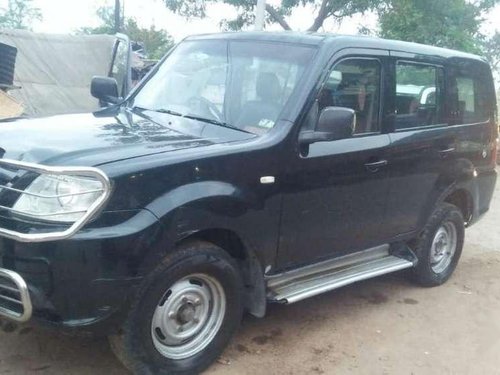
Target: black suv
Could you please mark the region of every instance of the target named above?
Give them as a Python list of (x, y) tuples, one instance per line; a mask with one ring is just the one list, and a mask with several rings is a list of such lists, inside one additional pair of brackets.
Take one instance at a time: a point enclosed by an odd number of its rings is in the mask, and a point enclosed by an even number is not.
[(361, 37), (284, 33), (232, 33), (190, 37), (175, 47), (125, 100), (118, 100), (115, 80), (95, 77), (91, 92), (103, 102), (117, 103), (97, 113), (15, 121), (0, 125), (0, 314), (18, 322), (33, 321), (72, 331), (88, 331), (108, 335), (113, 349), (130, 370), (143, 374), (195, 373), (204, 369), (221, 353), (238, 326), (244, 311), (263, 318), (267, 303), (292, 303), (354, 282), (408, 268), (415, 281), (426, 287), (445, 283), (457, 265), (463, 246), (465, 227), (474, 223), (488, 210), (496, 179), (497, 132), (495, 95), (489, 65), (477, 56), (421, 45)]

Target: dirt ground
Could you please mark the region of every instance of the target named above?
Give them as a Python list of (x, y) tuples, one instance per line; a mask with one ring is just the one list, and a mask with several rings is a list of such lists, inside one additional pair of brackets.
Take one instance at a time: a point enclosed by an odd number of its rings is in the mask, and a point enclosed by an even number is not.
[[(407, 374), (500, 374), (500, 244), (500, 184), (489, 214), (475, 226), (467, 230), (464, 253), (455, 274), (446, 285), (431, 289), (424, 289), (411, 285), (402, 274), (396, 274), (360, 283), (289, 306), (271, 306), (265, 319), (245, 318), (239, 333), (219, 361), (208, 370), (207, 374)], [(106, 340), (68, 337), (38, 328), (26, 327), (14, 333), (0, 333), (0, 374), (26, 374), (30, 373), (76, 375), (92, 374), (101, 375), (127, 374), (109, 350)]]

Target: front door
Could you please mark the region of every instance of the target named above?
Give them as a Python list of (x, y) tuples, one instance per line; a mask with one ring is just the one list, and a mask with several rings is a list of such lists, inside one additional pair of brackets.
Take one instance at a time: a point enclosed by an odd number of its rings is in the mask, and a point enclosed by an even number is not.
[(285, 268), (313, 262), (320, 259), (360, 250), (383, 243), (384, 237), (383, 226), (388, 189), (386, 161), (391, 138), (381, 132), (381, 100), (383, 88), (384, 57), (348, 56), (335, 63), (319, 94), (303, 127), (308, 128), (313, 127), (321, 109), (329, 106), (348, 107), (356, 111), (357, 119), (355, 135), (351, 138), (329, 142), (320, 142), (312, 144), (293, 155), (283, 179), (283, 204), (278, 267)]

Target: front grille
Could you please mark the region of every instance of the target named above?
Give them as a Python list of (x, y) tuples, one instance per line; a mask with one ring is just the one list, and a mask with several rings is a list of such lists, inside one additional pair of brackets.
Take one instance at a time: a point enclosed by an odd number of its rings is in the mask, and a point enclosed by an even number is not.
[(32, 306), (27, 284), (21, 276), (15, 272), (0, 268), (0, 315), (1, 315), (16, 321), (24, 322), (30, 319), (32, 314)]

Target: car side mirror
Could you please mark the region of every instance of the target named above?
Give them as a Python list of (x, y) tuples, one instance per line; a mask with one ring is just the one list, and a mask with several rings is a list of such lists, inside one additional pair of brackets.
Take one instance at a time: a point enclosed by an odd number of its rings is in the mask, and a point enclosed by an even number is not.
[(325, 107), (320, 113), (320, 115), (314, 131), (305, 131), (300, 134), (299, 138), (300, 144), (310, 144), (325, 141), (331, 141), (353, 137), (352, 136), (355, 130), (356, 116), (355, 111), (349, 108), (339, 107)]
[(100, 76), (96, 76), (92, 78), (91, 85), (91, 95), (99, 100), (101, 104), (114, 104), (119, 103), (121, 99), (118, 93), (118, 86), (117, 81), (113, 78)]

